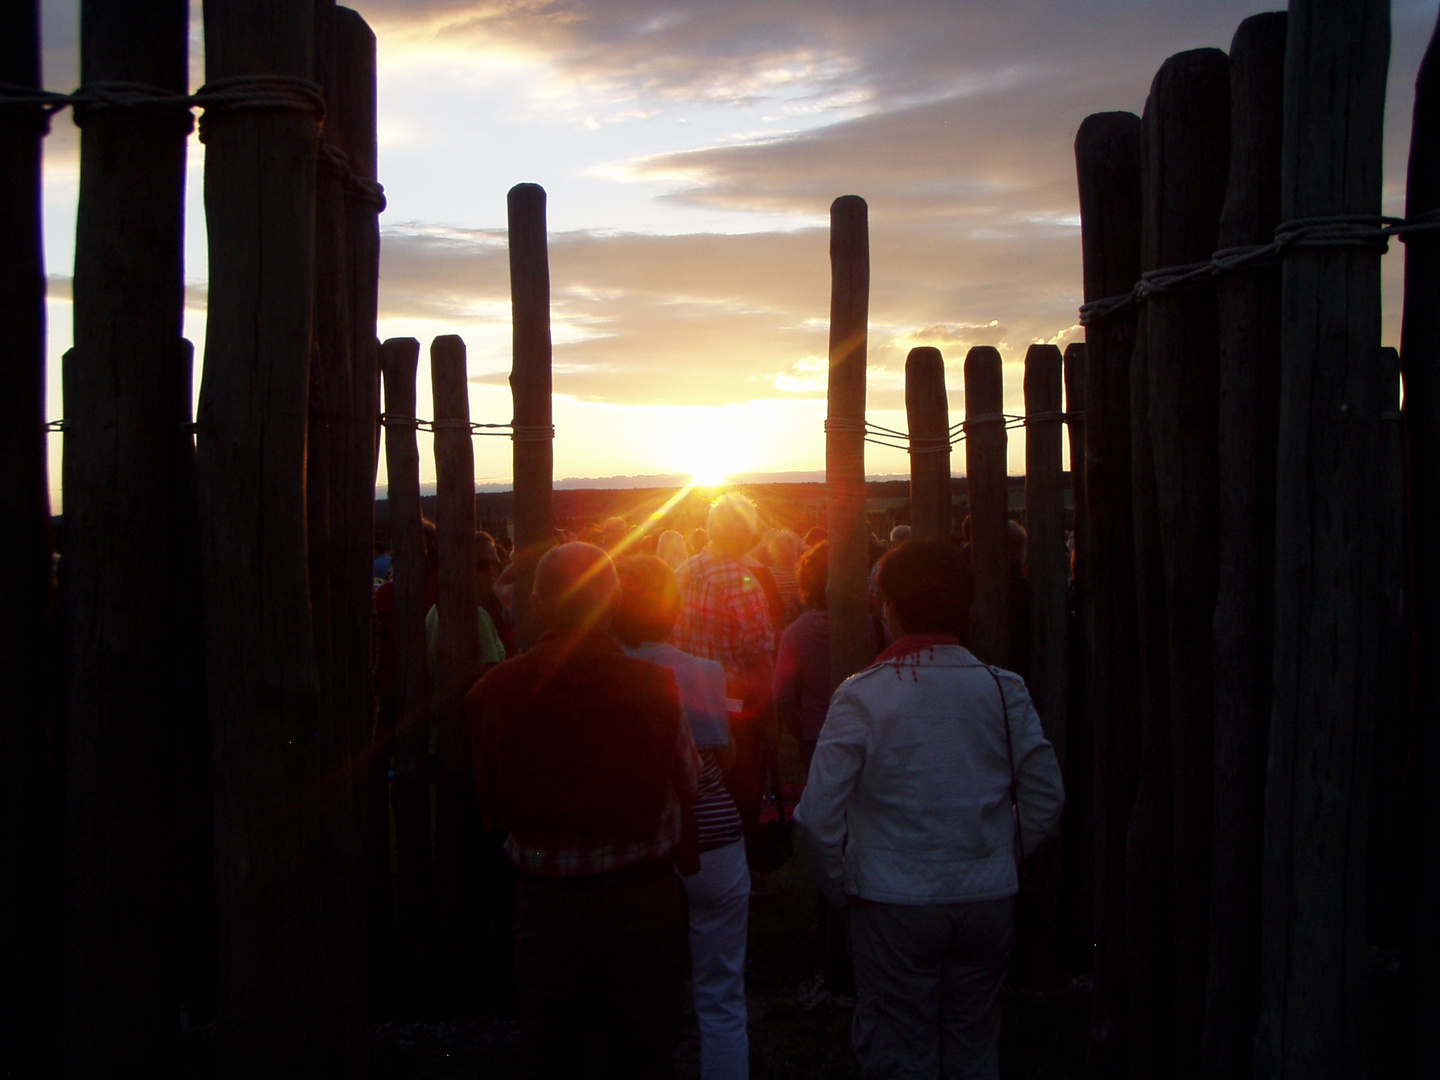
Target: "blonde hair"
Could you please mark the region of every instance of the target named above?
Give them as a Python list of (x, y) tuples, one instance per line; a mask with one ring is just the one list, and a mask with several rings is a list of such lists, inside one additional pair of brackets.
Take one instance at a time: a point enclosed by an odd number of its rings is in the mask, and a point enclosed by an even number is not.
[(677, 569), (679, 565), (689, 558), (689, 551), (683, 536), (677, 530), (665, 530), (658, 538), (656, 548), (656, 555), (664, 561), (673, 569)]
[(744, 496), (733, 492), (721, 496), (712, 504), (708, 515), (706, 531), (710, 540), (728, 554), (738, 557), (748, 551), (754, 540), (758, 525), (758, 512), (753, 502)]

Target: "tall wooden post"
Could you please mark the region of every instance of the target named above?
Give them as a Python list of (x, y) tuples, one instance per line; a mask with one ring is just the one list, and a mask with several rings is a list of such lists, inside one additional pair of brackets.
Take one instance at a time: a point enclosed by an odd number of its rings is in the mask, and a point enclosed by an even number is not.
[(1007, 667), (1012, 663), (1007, 646), (1010, 623), (1008, 616), (1009, 579), (1007, 441), (1003, 411), (1002, 361), (998, 350), (989, 346), (973, 346), (967, 354), (964, 366), (966, 407), (965, 424), (966, 469), (970, 499), (970, 522), (969, 539), (976, 590), (970, 618), (970, 648), (982, 662)]
[(1061, 940), (1072, 971), (1091, 972), (1094, 962), (1097, 871), (1094, 805), (1095, 733), (1090, 701), (1092, 603), (1089, 563), (1091, 543), (1087, 516), (1085, 383), (1086, 379), (1086, 344), (1079, 342), (1068, 344), (1063, 355), (1066, 422), (1069, 444), (1074, 552), (1070, 563), (1072, 615), (1069, 621), (1065, 781), (1066, 803), (1062, 838), (1062, 870), (1060, 916)]
[[(1174, 1032), (1169, 1051), (1176, 1066), (1198, 1057), (1205, 999), (1213, 774), (1213, 624), (1218, 575), (1214, 535), (1217, 500), (1219, 361), (1218, 328), (1213, 286), (1151, 296), (1145, 315), (1148, 401), (1166, 623), (1156, 622), (1157, 636), (1168, 638), (1168, 718), (1162, 721), (1169, 757), (1167, 798), (1171, 803), (1173, 878), (1169, 884), (1172, 925), (1160, 927), (1155, 943), (1173, 956), (1173, 1013), (1160, 1025)], [(1230, 74), (1227, 54), (1217, 49), (1196, 49), (1168, 58), (1154, 80), (1145, 119), (1146, 197), (1142, 235), (1142, 266), (1145, 271), (1205, 261), (1215, 251), (1228, 171)], [(1142, 641), (1147, 637), (1146, 608), (1142, 608)]]
[[(1281, 406), (1278, 444), (1275, 624), (1287, 632), (1277, 634), (1265, 825), (1261, 1024), (1257, 1041), (1257, 1069), (1270, 1077), (1363, 1078), (1368, 1074), (1367, 938), (1365, 888), (1373, 729), (1380, 690), (1374, 626), (1383, 616), (1383, 591), (1369, 545), (1375, 511), (1371, 494), (1384, 405), (1376, 359), (1380, 327), (1379, 249), (1299, 246), (1286, 252), (1282, 266)], [(1287, 221), (1334, 214), (1379, 214), (1384, 93), (1389, 50), (1389, 4), (1379, 0), (1295, 0), (1288, 12), (1281, 216)]]
[[(365, 1014), (365, 952), (354, 944), (364, 940), (364, 858), (361, 809), (357, 801), (356, 687), (368, 681), (367, 653), (355, 651), (353, 567), (345, 556), (351, 548), (350, 417), (353, 404), (345, 167), (322, 153), (316, 177), (315, 199), (314, 298), (309, 379), (306, 503), (311, 604), (320, 692), (320, 711), (317, 732), (328, 780), (317, 810), (323, 815), (327, 849), (326, 906), (337, 995), (344, 995), (336, 1014), (351, 1026), (342, 1042), (352, 1056), (346, 1071), (363, 1071), (365, 1041), (359, 1025)], [(313, 41), (314, 75), (328, 105), (323, 140), (338, 147), (344, 107), (338, 75), (335, 0), (315, 0)], [(371, 576), (366, 572), (358, 583), (368, 585)]]
[[(1410, 771), (1406, 803), (1410, 832), (1408, 851), (1440, 851), (1440, 805), (1433, 796), (1440, 788), (1440, 688), (1430, 674), (1440, 669), (1440, 566), (1427, 554), (1440, 550), (1440, 234), (1426, 233), (1407, 237), (1401, 357), (1404, 375), (1414, 620)], [(1410, 859), (1405, 922), (1405, 1065), (1414, 1076), (1440, 1057), (1440, 1038), (1432, 1019), (1440, 1013), (1440, 866), (1435, 859)], [(1440, 29), (1438, 25), (1424, 58), (1417, 81), (1408, 172), (1406, 213), (1412, 217), (1440, 210)]]
[[(66, 745), (68, 878), (65, 1047), (68, 1071), (76, 1075), (165, 1071), (177, 1047), (179, 970), (177, 886), (195, 852), (178, 852), (176, 756), (179, 727), (204, 723), (195, 700), (175, 700), (177, 677), (195, 664), (199, 627), (181, 622), (198, 581), (135, 573), (136, 556), (168, 568), (196, 544), (176, 513), (192, 442), (182, 422), (189, 410), (182, 340), (185, 153), (192, 118), (184, 108), (151, 113), (115, 108), (81, 110), (81, 192), (76, 222), (75, 345), (63, 369), (67, 428), (63, 473), (66, 531), (64, 584), (65, 644), (68, 656)], [(183, 94), (187, 88), (188, 7), (182, 0), (147, 5), (143, 10), (96, 0), (82, 10), (82, 82), (139, 82)]]
[(435, 905), (431, 852), (429, 694), (425, 634), (427, 576), (419, 486), (419, 457), (416, 435), (416, 375), (420, 345), (413, 337), (387, 339), (381, 348), (385, 400), (388, 489), (395, 609), (395, 728), (393, 734), (394, 780), (390, 787), (395, 833), (398, 1000), (403, 1015), (420, 1015), (433, 988)]
[[(315, 115), (297, 94), (295, 108), (256, 107), (210, 111), (203, 122), (207, 131), (205, 198), (210, 257), (209, 317), (197, 446), (205, 559), (209, 701), (216, 772), (217, 891), (220, 911), (220, 1052), (227, 1076), (303, 1076), (326, 1070), (343, 1055), (344, 1027), (336, 1013), (342, 992), (332, 981), (326, 941), (324, 822), (312, 811), (321, 786), (332, 778), (316, 738), (318, 682), (307, 580), (305, 458), (314, 245), (314, 181), (318, 132)], [(211, 0), (205, 11), (206, 63), (210, 84), (235, 76), (266, 75), (308, 80), (312, 72), (313, 5)]]
[(431, 352), (434, 403), (439, 577), (437, 653), (434, 720), (437, 732), (436, 858), (437, 930), (441, 943), (438, 1001), (462, 1015), (473, 1014), (479, 967), (479, 858), (481, 831), (474, 785), (474, 762), (468, 723), (463, 707), (464, 696), (479, 676), (480, 643), (477, 616), (474, 455), (470, 423), (465, 344), (457, 335), (436, 337)]
[[(1123, 1076), (1128, 1061), (1129, 993), (1126, 975), (1126, 900), (1124, 882), (1126, 835), (1138, 778), (1139, 737), (1137, 700), (1138, 660), (1134, 531), (1131, 498), (1130, 365), (1136, 334), (1136, 319), (1130, 313), (1086, 327), (1086, 521), (1090, 545), (1084, 556), (1091, 585), (1091, 713), (1094, 723), (1096, 860), (1098, 864), (1096, 990), (1091, 1036), (1092, 1056), (1101, 1075)], [(1128, 292), (1140, 275), (1140, 119), (1135, 114), (1119, 112), (1089, 115), (1077, 131), (1075, 146), (1081, 215), (1085, 300), (1091, 302)]]
[[(1248, 1071), (1259, 1008), (1260, 872), (1265, 757), (1269, 724), (1273, 613), (1275, 432), (1279, 406), (1279, 271), (1275, 266), (1257, 266), (1221, 277), (1216, 283), (1220, 365), (1218, 464), (1220, 477), (1214, 535), (1219, 564), (1214, 626), (1214, 800), (1207, 987), (1200, 1075), (1218, 1080)], [(1285, 31), (1285, 13), (1272, 11), (1246, 19), (1236, 32), (1230, 52), (1231, 126), (1229, 178), (1217, 241), (1220, 249), (1269, 242), (1279, 221), (1281, 128)]]
[(1027, 682), (1046, 734), (1064, 768), (1065, 761), (1068, 691), (1068, 583), (1061, 442), (1064, 418), (1062, 408), (1063, 359), (1057, 346), (1036, 344), (1027, 349), (1024, 376), (1025, 409), (1027, 414), (1025, 496), (1028, 543), (1027, 561), (1030, 596), (1031, 659)]
[(513, 468), (516, 572), (513, 611), (519, 647), (528, 647), (540, 633), (530, 617), (529, 601), (537, 559), (553, 542), (553, 461), (552, 352), (550, 329), (550, 292), (546, 216), (546, 192), (538, 184), (525, 183), (514, 186), (507, 195), (513, 331), (513, 355), (510, 381), (513, 398)]
[[(0, 592), (0, 700), (6, 701), (7, 721), (0, 725), (0, 806), (8, 825), (0, 842), (0, 856), (9, 879), (0, 899), (0, 970), (12, 973), (0, 981), (0, 1044), (12, 1048), (15, 1071), (39, 1075), (53, 1070), (59, 1047), (53, 974), (59, 966), (56, 936), (58, 901), (54, 853), (56, 848), (49, 780), (54, 777), (46, 753), (50, 714), (47, 673), (51, 632), (51, 550), (44, 406), (45, 308), (41, 186), (42, 139), (48, 125), (40, 109), (0, 108), (0, 243), (0, 321), (7, 329), (0, 369), (0, 470), (8, 479), (0, 488), (0, 564), (8, 568), (8, 587)], [(41, 85), (38, 0), (28, 0), (0, 9), (0, 82), (38, 89)]]
[(385, 916), (390, 902), (388, 781), (388, 744), (376, 738), (371, 646), (372, 581), (379, 377), (376, 333), (380, 236), (378, 215), (385, 202), (375, 182), (377, 171), (376, 57), (375, 36), (363, 19), (349, 8), (336, 7), (336, 96), (340, 114), (331, 134), (343, 145), (353, 177), (345, 192), (345, 240), (352, 398), (347, 411), (346, 477), (344, 482), (345, 524), (340, 542), (343, 571), (337, 623), (342, 636), (336, 647), (344, 651), (352, 674), (340, 707), (350, 730), (360, 826), (358, 839), (363, 855), (360, 863), (367, 897), (361, 923), (372, 944), (368, 956), (371, 1015), (387, 1015), (388, 992), (381, 973), (388, 970), (390, 920)]
[(949, 539), (951, 522), (950, 466), (951, 460), (948, 405), (943, 358), (939, 350), (931, 347), (916, 347), (908, 354), (905, 366), (905, 392), (911, 468), (910, 499), (911, 504), (910, 523), (916, 538)]
[(829, 574), (827, 588), (831, 649), (831, 683), (835, 686), (874, 659), (867, 605), (869, 529), (866, 516), (864, 450), (867, 340), (870, 265), (869, 261), (868, 206), (860, 196), (848, 195), (835, 199), (831, 207), (830, 253), (832, 274), (826, 432), (827, 531), (829, 538)]

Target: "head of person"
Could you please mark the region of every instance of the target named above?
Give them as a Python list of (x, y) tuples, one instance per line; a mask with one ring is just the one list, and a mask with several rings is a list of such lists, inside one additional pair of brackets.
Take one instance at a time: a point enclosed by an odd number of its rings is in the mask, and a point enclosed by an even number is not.
[(532, 609), (542, 624), (549, 630), (567, 633), (583, 633), (609, 629), (614, 599), (620, 587), (613, 563), (602, 548), (576, 541), (551, 548), (537, 563), (531, 601)]
[(615, 515), (604, 520), (601, 525), (602, 545), (613, 554), (618, 554), (628, 537), (630, 531), (629, 524), (622, 518)]
[(477, 590), (479, 600), (483, 601), (493, 595), (495, 582), (501, 566), (498, 549), (493, 538), (484, 530), (477, 530), (475, 537), (475, 547)]
[(824, 529), (817, 526), (808, 530), (802, 540), (802, 546), (808, 549), (828, 539), (828, 532)]
[(754, 545), (758, 530), (758, 513), (753, 502), (738, 493), (731, 492), (721, 496), (712, 503), (707, 520), (706, 531), (710, 541), (725, 555), (737, 559), (743, 557)]
[(690, 556), (683, 536), (677, 530), (667, 530), (658, 537), (655, 554), (674, 570)]
[(880, 562), (877, 585), (884, 602), (886, 616), (896, 634), (937, 633), (956, 635), (965, 641), (973, 588), (960, 551), (951, 543), (935, 539), (910, 539), (887, 553)]
[(691, 531), (687, 538), (687, 547), (690, 554), (694, 555), (705, 549), (709, 542), (708, 534), (704, 528), (696, 528)]
[(583, 526), (575, 535), (575, 541), (595, 546), (604, 547), (604, 539), (603, 532), (600, 526), (592, 522)]
[(822, 540), (802, 554), (797, 565), (797, 586), (800, 599), (803, 604), (810, 608), (823, 611), (827, 609), (828, 558), (828, 541)]
[(801, 549), (800, 540), (790, 529), (775, 529), (768, 534), (765, 541), (766, 561), (772, 568), (783, 571), (794, 571)]
[(912, 529), (910, 525), (902, 524), (896, 526), (890, 531), (889, 538), (890, 547), (895, 547), (904, 542), (912, 538)]
[(1011, 569), (1017, 571), (1026, 565), (1027, 549), (1028, 540), (1026, 531), (1020, 523), (1010, 519), (1007, 523), (1007, 548)]
[(612, 631), (626, 645), (637, 646), (645, 642), (666, 642), (671, 635), (680, 611), (681, 599), (678, 584), (673, 570), (658, 556), (636, 555), (620, 559), (615, 566), (619, 582), (619, 593), (613, 606)]

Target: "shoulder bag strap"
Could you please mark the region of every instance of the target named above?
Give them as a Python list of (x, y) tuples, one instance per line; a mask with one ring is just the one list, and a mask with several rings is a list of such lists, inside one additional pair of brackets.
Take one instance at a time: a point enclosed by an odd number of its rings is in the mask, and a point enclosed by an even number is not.
[(1012, 739), (1007, 707), (1002, 684), (994, 669), (987, 665), (986, 670), (990, 673), (996, 685), (999, 694), (1007, 746), (1007, 757), (1010, 773), (1010, 781), (1009, 794), (1016, 825), (1016, 856), (1017, 866), (1023, 858), (1024, 850), (1023, 830), (1018, 804), (1015, 765)]

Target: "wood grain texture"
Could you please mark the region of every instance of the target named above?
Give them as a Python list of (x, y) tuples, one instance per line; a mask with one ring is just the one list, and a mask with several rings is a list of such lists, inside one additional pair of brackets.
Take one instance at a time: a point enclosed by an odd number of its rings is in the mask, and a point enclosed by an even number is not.
[(1014, 665), (1007, 642), (1010, 628), (1009, 608), (1008, 491), (1006, 460), (1007, 437), (1003, 419), (1002, 359), (997, 349), (989, 346), (974, 346), (968, 351), (964, 364), (966, 473), (969, 485), (971, 566), (975, 577), (975, 595), (970, 614), (970, 649), (981, 661), (1009, 669)]
[[(1084, 557), (1090, 589), (1091, 705), (1094, 727), (1096, 860), (1099, 878), (1096, 897), (1096, 992), (1091, 1033), (1091, 1057), (1100, 1076), (1121, 1077), (1127, 1075), (1130, 995), (1126, 972), (1125, 846), (1139, 771), (1138, 648), (1131, 468), (1130, 366), (1136, 335), (1134, 315), (1086, 328), (1086, 407), (1085, 510), (1090, 547)], [(1091, 114), (1080, 126), (1075, 142), (1081, 218), (1085, 300), (1091, 301), (1128, 292), (1140, 273), (1140, 118), (1129, 112)]]
[[(177, 698), (181, 674), (197, 666), (196, 577), (182, 573), (197, 542), (193, 519), (182, 520), (177, 492), (183, 488), (194, 448), (187, 428), (190, 380), (182, 341), (185, 159), (189, 117), (146, 115), (118, 108), (81, 112), (81, 177), (75, 236), (74, 346), (62, 368), (67, 425), (62, 481), (65, 498), (64, 648), (67, 658), (65, 746), (68, 873), (65, 1066), (74, 1075), (123, 1075), (171, 1067), (180, 1037), (175, 1005), (180, 983), (178, 884), (200, 853), (177, 848), (177, 752), (181, 728), (204, 724), (198, 700)], [(89, 2), (82, 13), (82, 82), (133, 81), (183, 92), (187, 85), (188, 6), (169, 0), (133, 12), (123, 3)], [(136, 558), (178, 573), (136, 573)]]
[[(1380, 328), (1379, 253), (1367, 249), (1292, 249), (1282, 265), (1281, 398), (1278, 439), (1274, 690), (1267, 785), (1263, 891), (1262, 1004), (1255, 1068), (1274, 1078), (1365, 1077), (1368, 1073), (1367, 919), (1365, 887), (1374, 723), (1380, 671), (1374, 628), (1385, 604), (1372, 545), (1373, 487), (1384, 404), (1376, 358)], [(1389, 51), (1389, 4), (1377, 0), (1296, 0), (1288, 11), (1281, 218), (1380, 212), (1385, 77)]]
[(434, 437), (437, 480), (436, 519), (439, 567), (437, 662), (434, 704), (437, 774), (435, 836), (437, 931), (440, 942), (437, 999), (457, 1016), (473, 1015), (478, 990), (475, 975), (480, 966), (480, 925), (476, 915), (481, 908), (478, 873), (482, 834), (474, 785), (474, 756), (462, 699), (480, 675), (480, 641), (477, 616), (475, 485), (465, 346), (457, 335), (437, 336), (430, 349), (435, 416), (438, 426)]
[[(1216, 281), (1220, 367), (1218, 466), (1221, 478), (1214, 524), (1218, 562), (1214, 633), (1214, 801), (1207, 984), (1200, 1064), (1201, 1077), (1226, 1078), (1248, 1071), (1259, 1009), (1260, 880), (1266, 747), (1268, 743), (1273, 616), (1275, 442), (1279, 407), (1279, 269), (1271, 265), (1228, 275)], [(1217, 242), (1219, 247), (1268, 243), (1280, 221), (1280, 160), (1285, 24), (1283, 11), (1252, 16), (1239, 26), (1230, 49), (1231, 125), (1229, 171)]]
[[(524, 183), (511, 188), (507, 197), (512, 305), (513, 356), (510, 383), (513, 397), (515, 426), (530, 429), (528, 434), (552, 426), (552, 351), (550, 327), (550, 288), (545, 190), (537, 184)], [(553, 441), (530, 437), (517, 437), (513, 444), (516, 573), (513, 611), (518, 647), (527, 648), (541, 632), (530, 615), (529, 602), (536, 562), (554, 542), (553, 513)]]
[[(314, 116), (293, 110), (245, 110), (211, 116), (204, 178), (210, 278), (208, 326), (197, 439), (207, 608), (207, 682), (216, 774), (217, 885), (220, 915), (220, 1056), (226, 1076), (308, 1076), (344, 1057), (335, 1007), (341, 996), (325, 950), (325, 822), (310, 810), (329, 765), (315, 739), (319, 694), (307, 575), (305, 454), (314, 252), (314, 186), (317, 128)], [(313, 6), (247, 0), (211, 0), (204, 6), (207, 78), (263, 73), (311, 78)]]
[(918, 347), (910, 350), (905, 363), (905, 394), (908, 430), (913, 446), (919, 446), (922, 452), (911, 454), (910, 521), (914, 537), (947, 540), (951, 533), (950, 452), (948, 445), (938, 451), (930, 448), (949, 443), (949, 415), (943, 358), (938, 348)]
[(831, 648), (831, 682), (834, 687), (873, 660), (867, 596), (869, 527), (865, 514), (864, 463), (864, 433), (869, 290), (870, 279), (868, 206), (860, 196), (848, 195), (837, 198), (831, 205), (830, 257), (832, 270), (827, 405), (827, 420), (855, 430), (826, 430), (827, 529), (829, 542), (829, 573), (827, 587)]
[[(403, 1016), (423, 1015), (432, 990), (435, 959), (435, 899), (431, 852), (430, 778), (431, 774), (429, 691), (425, 640), (426, 590), (429, 573), (422, 530), (418, 449), (415, 427), (393, 421), (385, 427), (387, 475), (395, 607), (395, 726), (393, 734), (393, 780), (389, 786), (395, 833), (396, 961), (398, 1006)], [(380, 348), (386, 415), (392, 419), (416, 417), (416, 380), (420, 343), (412, 338), (388, 338)]]
[[(1217, 567), (1214, 532), (1217, 498), (1219, 360), (1218, 327), (1213, 286), (1151, 296), (1145, 313), (1149, 435), (1153, 460), (1158, 553), (1163, 561), (1164, 614), (1156, 616), (1153, 636), (1168, 640), (1168, 710), (1162, 735), (1170, 757), (1168, 773), (1171, 836), (1170, 924), (1156, 927), (1172, 955), (1173, 1011), (1165, 1024), (1173, 1033), (1171, 1070), (1189, 1069), (1198, 1056), (1205, 998), (1213, 781), (1213, 628)], [(1228, 173), (1230, 62), (1219, 49), (1195, 49), (1168, 58), (1155, 77), (1145, 117), (1143, 152), (1147, 186), (1142, 223), (1142, 271), (1203, 261), (1215, 250)], [(1146, 618), (1151, 606), (1142, 597), (1141, 642), (1151, 639)]]
[[(1069, 656), (1067, 626), (1069, 604), (1062, 455), (1063, 420), (1057, 415), (1051, 420), (1027, 420), (1025, 494), (1031, 642), (1027, 682), (1046, 734), (1065, 768)], [(1024, 378), (1025, 411), (1028, 417), (1061, 413), (1063, 403), (1063, 358), (1058, 346), (1032, 344), (1026, 352)]]

